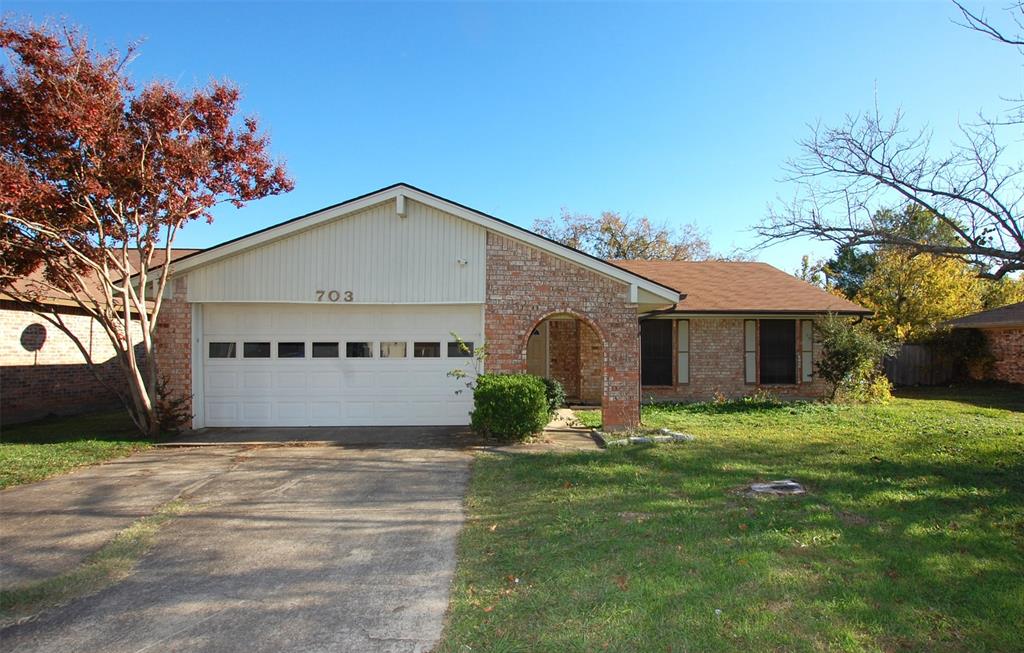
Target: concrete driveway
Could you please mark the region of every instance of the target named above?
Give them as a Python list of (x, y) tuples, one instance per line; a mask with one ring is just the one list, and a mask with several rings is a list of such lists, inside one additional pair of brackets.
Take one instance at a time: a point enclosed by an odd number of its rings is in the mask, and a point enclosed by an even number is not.
[[(155, 544), (126, 579), (95, 594), (45, 612), (35, 619), (0, 631), (0, 650), (12, 651), (428, 651), (440, 637), (455, 561), (456, 536), (463, 520), (462, 501), (469, 473), (469, 455), (457, 448), (350, 448), (331, 446), (248, 448), (235, 446), (192, 450), (172, 449), (133, 457), (121, 462), (120, 481), (130, 496), (131, 465), (188, 470), (203, 467), (182, 486), (194, 510), (163, 526)], [(92, 486), (103, 473), (104, 466), (0, 494), (0, 510), (14, 512), (19, 490), (35, 492), (36, 508), (48, 498), (52, 506), (40, 514), (75, 514), (74, 498), (51, 491), (77, 484)], [(60, 528), (37, 531), (39, 547), (59, 549), (61, 534), (89, 528), (90, 516), (84, 514), (77, 525), (68, 517)], [(31, 528), (30, 518), (22, 514), (19, 528)], [(104, 513), (99, 498), (90, 512)], [(14, 556), (4, 551), (5, 569)]]

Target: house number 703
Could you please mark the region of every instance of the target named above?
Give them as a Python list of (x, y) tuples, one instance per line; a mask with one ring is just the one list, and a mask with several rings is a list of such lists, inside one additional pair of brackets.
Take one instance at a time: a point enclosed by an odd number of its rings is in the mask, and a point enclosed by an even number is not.
[(352, 302), (354, 298), (352, 291), (324, 290), (316, 290), (316, 300), (319, 302), (327, 301), (332, 302), (344, 301), (345, 302)]

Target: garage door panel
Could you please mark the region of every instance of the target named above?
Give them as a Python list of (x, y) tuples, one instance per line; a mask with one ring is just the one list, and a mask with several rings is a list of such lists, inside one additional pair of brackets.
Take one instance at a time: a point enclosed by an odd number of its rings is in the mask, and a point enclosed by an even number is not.
[(272, 378), (272, 373), (269, 371), (245, 371), (243, 378), (243, 388), (248, 389), (256, 390), (263, 389), (269, 389), (273, 387)]
[(205, 386), (208, 391), (235, 390), (238, 386), (238, 372), (233, 370), (212, 370), (206, 373), (205, 382)]
[(208, 399), (206, 405), (207, 419), (213, 425), (228, 425), (232, 424), (238, 420), (238, 404), (233, 401), (217, 401)]
[(337, 423), (343, 416), (341, 401), (326, 402), (322, 401), (310, 401), (310, 416), (314, 424), (324, 424), (328, 425)]
[(246, 402), (242, 404), (242, 419), (248, 422), (255, 423), (270, 423), (272, 415), (272, 405), (268, 402)]
[(274, 377), (274, 388), (278, 390), (306, 390), (308, 383), (308, 373), (297, 371), (285, 371), (283, 372), (277, 372)]
[[(448, 370), (472, 365), (470, 360), (445, 357), (451, 331), (478, 344), (482, 336), (480, 305), (429, 306), (415, 305), (377, 306), (280, 304), (204, 304), (205, 421), (209, 426), (466, 424), (472, 399), (468, 390), (457, 396), (456, 390), (464, 389), (464, 382), (447, 377)], [(384, 359), (378, 358), (380, 341), (408, 342), (408, 358)], [(229, 359), (208, 359), (209, 342), (235, 342), (239, 357)], [(243, 342), (271, 342), (271, 359), (242, 358)], [(442, 357), (437, 359), (413, 358), (413, 342), (441, 342)], [(305, 359), (277, 359), (279, 342), (306, 342)], [(375, 358), (355, 359), (345, 357), (345, 342), (372, 342)], [(339, 358), (312, 358), (312, 342), (337, 342)]]

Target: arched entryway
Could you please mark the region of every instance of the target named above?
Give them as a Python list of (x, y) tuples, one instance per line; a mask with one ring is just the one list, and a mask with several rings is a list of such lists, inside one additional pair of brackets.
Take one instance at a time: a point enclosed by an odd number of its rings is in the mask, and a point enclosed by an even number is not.
[(601, 337), (595, 329), (585, 321), (571, 314), (555, 314), (545, 318), (535, 325), (528, 338), (526, 349), (526, 362), (527, 372), (560, 381), (565, 389), (568, 404), (601, 406), (604, 389), (604, 348)]

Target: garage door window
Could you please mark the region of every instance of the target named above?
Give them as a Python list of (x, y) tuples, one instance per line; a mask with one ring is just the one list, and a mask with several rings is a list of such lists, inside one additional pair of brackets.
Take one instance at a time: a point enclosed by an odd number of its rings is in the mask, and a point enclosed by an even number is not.
[(368, 342), (346, 342), (346, 358), (372, 358), (372, 343)]
[(407, 355), (407, 343), (403, 341), (382, 341), (380, 344), (380, 358), (405, 358)]
[(271, 346), (269, 342), (245, 342), (243, 346), (243, 358), (270, 358)]
[(313, 358), (339, 358), (339, 343), (335, 342), (313, 342), (311, 353)]
[(209, 342), (209, 358), (236, 358), (236, 343), (232, 342)]
[(466, 341), (461, 342), (455, 341), (447, 342), (447, 354), (448, 358), (457, 358), (472, 357), (474, 352), (474, 343)]
[(439, 358), (441, 354), (441, 342), (414, 342), (414, 358)]
[(305, 342), (278, 342), (278, 358), (305, 358)]

